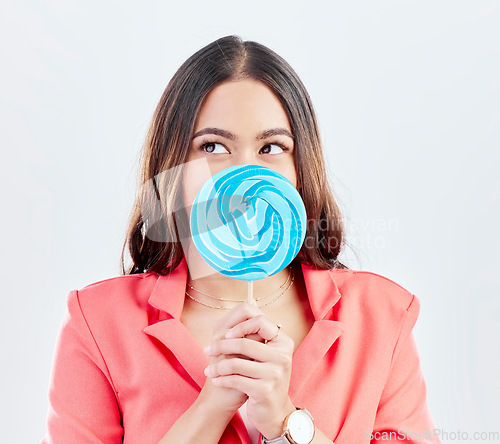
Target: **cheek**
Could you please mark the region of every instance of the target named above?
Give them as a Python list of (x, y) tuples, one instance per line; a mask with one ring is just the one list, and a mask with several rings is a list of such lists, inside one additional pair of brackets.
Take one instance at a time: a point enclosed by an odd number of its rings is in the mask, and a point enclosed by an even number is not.
[(186, 162), (183, 166), (182, 181), (182, 199), (184, 208), (190, 209), (198, 192), (203, 185), (212, 175), (206, 159), (204, 158)]
[(196, 192), (191, 184), (191, 183), (188, 177), (184, 177), (183, 179), (182, 188), (182, 199), (183, 207), (189, 209), (192, 205), (193, 202), (196, 195)]
[(289, 180), (296, 189), (297, 187), (297, 177), (296, 168), (294, 163), (289, 163), (291, 164), (284, 168), (280, 171), (277, 171)]

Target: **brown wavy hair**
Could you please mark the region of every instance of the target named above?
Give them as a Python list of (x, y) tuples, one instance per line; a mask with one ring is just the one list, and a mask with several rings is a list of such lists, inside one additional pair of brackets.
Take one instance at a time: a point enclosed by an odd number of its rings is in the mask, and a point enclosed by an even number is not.
[[(227, 36), (214, 41), (198, 51), (184, 62), (167, 85), (155, 110), (142, 152), (138, 194), (135, 202), (120, 259), (123, 274), (133, 274), (145, 272), (168, 274), (177, 267), (184, 255), (180, 239), (189, 233), (179, 233), (179, 229), (186, 226), (185, 221), (181, 223), (179, 219), (184, 212), (179, 212), (181, 189), (181, 168), (174, 168), (186, 162), (191, 142), (195, 120), (204, 99), (212, 89), (223, 82), (247, 78), (251, 78), (262, 82), (270, 88), (279, 99), (288, 117), (295, 140), (294, 156), (297, 173), (297, 188), (305, 204), (308, 221), (305, 241), (295, 260), (323, 269), (348, 268), (337, 259), (344, 245), (344, 230), (341, 214), (328, 184), (317, 121), (310, 98), (304, 86), (292, 68), (284, 59), (264, 45), (251, 41), (244, 41), (236, 36)], [(124, 256), (127, 247), (133, 263), (126, 269)], [(168, 170), (169, 174), (161, 174)]]

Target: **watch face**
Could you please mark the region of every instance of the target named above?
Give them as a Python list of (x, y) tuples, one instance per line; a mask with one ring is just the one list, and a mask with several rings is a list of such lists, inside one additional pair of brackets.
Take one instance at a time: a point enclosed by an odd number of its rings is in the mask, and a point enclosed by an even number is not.
[(312, 440), (314, 436), (314, 423), (311, 417), (305, 412), (301, 410), (298, 410), (293, 413), (290, 416), (288, 424), (288, 432), (290, 436), (296, 444), (309, 444)]

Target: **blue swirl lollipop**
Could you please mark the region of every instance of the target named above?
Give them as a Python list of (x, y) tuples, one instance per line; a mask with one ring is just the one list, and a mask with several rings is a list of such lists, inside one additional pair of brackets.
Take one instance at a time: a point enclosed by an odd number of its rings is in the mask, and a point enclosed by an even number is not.
[(232, 278), (251, 282), (273, 275), (287, 266), (297, 255), (305, 238), (306, 226), (306, 211), (301, 197), (290, 181), (280, 174), (268, 168), (255, 165), (240, 165), (224, 169), (209, 179), (202, 187), (196, 196), (191, 210), (190, 225), (193, 242), (203, 259), (215, 270)]

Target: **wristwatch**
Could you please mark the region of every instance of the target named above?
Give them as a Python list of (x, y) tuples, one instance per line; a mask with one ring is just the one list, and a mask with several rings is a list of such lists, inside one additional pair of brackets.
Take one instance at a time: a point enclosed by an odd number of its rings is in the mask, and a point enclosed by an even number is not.
[(314, 438), (315, 430), (314, 421), (312, 415), (304, 408), (297, 408), (284, 419), (283, 432), (281, 436), (275, 439), (269, 440), (262, 436), (261, 440), (261, 444), (310, 444)]

